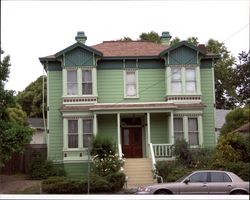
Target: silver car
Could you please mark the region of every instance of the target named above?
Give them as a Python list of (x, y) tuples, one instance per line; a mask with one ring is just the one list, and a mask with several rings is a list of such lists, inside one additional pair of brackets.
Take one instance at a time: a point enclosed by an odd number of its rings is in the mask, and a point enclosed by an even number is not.
[(244, 181), (234, 173), (226, 171), (210, 170), (205, 170), (201, 171), (196, 171), (182, 178), (175, 182), (171, 183), (164, 183), (145, 186), (138, 187), (137, 194), (186, 194), (184, 195), (191, 194), (197, 194), (201, 195), (214, 194), (216, 195), (221, 194), (249, 194), (249, 182)]

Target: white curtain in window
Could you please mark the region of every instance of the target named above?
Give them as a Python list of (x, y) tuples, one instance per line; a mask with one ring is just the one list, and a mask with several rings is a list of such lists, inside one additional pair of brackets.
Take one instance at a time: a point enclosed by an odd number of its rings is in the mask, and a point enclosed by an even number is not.
[(68, 147), (71, 148), (78, 148), (78, 120), (68, 120)]
[(171, 77), (172, 75), (171, 82), (172, 80), (171, 85), (171, 89), (172, 93), (181, 93), (182, 91), (181, 75), (181, 68), (179, 67), (175, 67), (171, 68)]
[(82, 77), (83, 82), (92, 82), (92, 77), (91, 70), (83, 70)]
[(135, 96), (137, 95), (136, 86), (136, 77), (135, 72), (126, 72), (126, 95), (129, 96)]
[(183, 124), (183, 119), (181, 118), (174, 118), (174, 136), (175, 140), (180, 140), (184, 139)]
[(196, 78), (195, 69), (191, 68), (187, 69), (186, 70), (186, 92), (191, 93), (197, 92), (196, 91)]
[(189, 118), (188, 121), (188, 126), (189, 140), (189, 144), (192, 145), (197, 145), (199, 144), (198, 135), (198, 123), (197, 118)]
[(77, 94), (77, 71), (75, 70), (71, 70), (67, 72), (67, 91), (68, 95), (73, 95)]

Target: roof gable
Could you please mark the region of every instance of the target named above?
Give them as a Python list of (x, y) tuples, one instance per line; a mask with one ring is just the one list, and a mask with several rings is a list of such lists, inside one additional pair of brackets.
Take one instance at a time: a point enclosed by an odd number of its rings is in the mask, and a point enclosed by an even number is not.
[(198, 52), (203, 55), (205, 55), (203, 51), (197, 47), (191, 44), (186, 41), (182, 41), (180, 42), (179, 42), (169, 48), (166, 49), (159, 54), (161, 56), (165, 55), (166, 53), (170, 53), (169, 52), (174, 50), (182, 46), (185, 46), (193, 50)]
[(58, 57), (75, 49), (76, 48), (81, 48), (85, 50), (93, 53), (97, 55), (102, 57), (103, 56), (102, 52), (99, 51), (93, 48), (87, 46), (79, 42), (76, 42), (76, 43), (60, 51), (55, 54), (55, 57)]

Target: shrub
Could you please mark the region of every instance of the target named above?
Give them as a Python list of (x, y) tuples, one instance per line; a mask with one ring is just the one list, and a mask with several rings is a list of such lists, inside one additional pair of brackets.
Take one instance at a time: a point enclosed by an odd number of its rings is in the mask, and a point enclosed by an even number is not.
[(182, 165), (187, 166), (191, 165), (191, 164), (193, 160), (188, 143), (184, 140), (176, 140), (174, 146), (174, 154), (176, 157), (176, 158)]
[(125, 182), (126, 177), (124, 173), (120, 172), (114, 172), (116, 173), (109, 174), (106, 178), (106, 179), (109, 183), (112, 190), (113, 191), (118, 191), (122, 189)]
[(65, 172), (63, 168), (63, 167), (58, 166), (54, 165), (52, 161), (46, 160), (39, 154), (38, 154), (33, 157), (31, 162), (29, 174), (30, 178), (35, 179), (45, 179), (49, 177), (50, 176), (65, 176)]
[(193, 148), (195, 149), (191, 149), (190, 152), (192, 156), (192, 168), (201, 169), (209, 169), (213, 158), (214, 153), (214, 149), (208, 148)]
[[(43, 193), (52, 194), (86, 194), (88, 190), (88, 179), (86, 178), (81, 179), (65, 177), (51, 177), (42, 182), (42, 189)], [(90, 178), (90, 193), (107, 193), (111, 192), (111, 187), (108, 181), (104, 179), (104, 178), (97, 175), (91, 175)]]

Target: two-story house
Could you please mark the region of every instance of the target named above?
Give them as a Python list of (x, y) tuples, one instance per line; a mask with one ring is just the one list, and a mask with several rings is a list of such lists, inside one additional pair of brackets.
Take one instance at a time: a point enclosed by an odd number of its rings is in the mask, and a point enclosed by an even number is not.
[[(126, 162), (134, 158), (133, 163), (138, 166), (135, 160), (148, 159), (153, 165), (157, 159), (164, 159), (172, 157), (171, 147), (177, 139), (184, 138), (192, 146), (212, 147), (216, 145), (215, 132), (215, 112), (214, 105), (215, 101), (214, 88), (214, 61), (219, 56), (207, 52), (204, 46), (194, 46), (184, 41), (171, 46), (169, 32), (163, 32), (161, 38), (161, 44), (144, 41), (107, 41), (90, 47), (85, 44), (87, 38), (83, 32), (77, 32), (76, 43), (53, 55), (39, 58), (47, 72), (48, 130), (47, 136), (48, 158), (63, 164), (66, 171), (69, 175), (79, 175), (87, 172), (88, 146), (94, 136), (108, 137), (117, 143), (117, 151), (120, 157), (124, 154), (125, 160), (125, 173), (126, 171)], [(149, 174), (153, 173), (148, 169)]]

